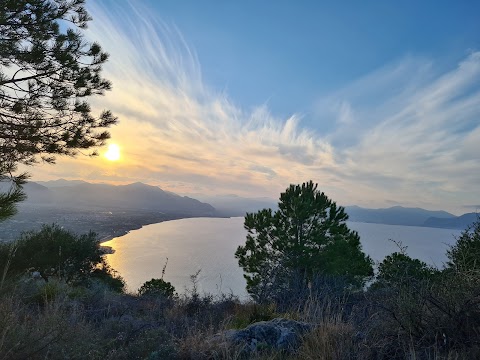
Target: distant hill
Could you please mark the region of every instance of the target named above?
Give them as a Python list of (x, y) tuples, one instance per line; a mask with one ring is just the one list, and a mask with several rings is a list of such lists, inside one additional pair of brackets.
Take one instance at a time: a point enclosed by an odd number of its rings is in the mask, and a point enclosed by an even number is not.
[(227, 216), (244, 216), (248, 212), (255, 212), (265, 208), (271, 208), (275, 210), (277, 209), (278, 205), (275, 200), (268, 198), (247, 198), (234, 195), (223, 195), (209, 196), (198, 194), (196, 194), (195, 197), (214, 206), (218, 213)]
[(45, 204), (53, 202), (53, 195), (49, 188), (34, 182), (27, 182), (23, 187), (28, 196), (28, 201), (32, 203), (43, 203)]
[(83, 184), (87, 184), (88, 182), (81, 180), (74, 180), (56, 179), (58, 180), (42, 181), (36, 181), (35, 183), (42, 185), (48, 188), (60, 187), (67, 186), (73, 186)]
[[(277, 204), (275, 200), (267, 198), (246, 198), (235, 195), (222, 195), (210, 196), (202, 194), (195, 195), (199, 200), (190, 197), (178, 195), (155, 186), (138, 183), (117, 186), (105, 184), (94, 184), (79, 180), (70, 181), (63, 179), (53, 181), (41, 182), (29, 182), (24, 186), (29, 199), (20, 206), (45, 206), (59, 209), (66, 208), (87, 211), (92, 209), (99, 210), (121, 210), (154, 212), (158, 214), (181, 216), (244, 216), (246, 212), (255, 212), (261, 209), (268, 208), (277, 209)], [(369, 209), (356, 206), (346, 206), (350, 221), (393, 225), (434, 227), (439, 228), (463, 229), (476, 220), (476, 213), (469, 213), (458, 217), (445, 211), (433, 211), (420, 208), (410, 208), (398, 206), (380, 209)]]
[(457, 217), (450, 213), (443, 211), (432, 211), (419, 208), (409, 208), (398, 206), (382, 209), (368, 209), (355, 206), (346, 206), (346, 212), (348, 213), (350, 221), (386, 224), (395, 225), (418, 226), (425, 226), (425, 223), (428, 219), (433, 217), (443, 219), (452, 219)]
[(425, 221), (424, 226), (441, 228), (460, 229), (466, 229), (470, 225), (477, 220), (480, 214), (476, 213), (467, 213), (460, 216), (452, 218), (446, 218), (448, 219), (443, 218), (433, 217), (430, 218)]
[[(4, 221), (0, 227), (0, 241), (11, 241), (19, 237), (22, 232), (26, 231), (37, 230), (44, 224), (55, 223), (64, 228), (77, 233), (84, 233), (92, 230), (97, 234), (99, 239), (109, 239), (116, 236), (120, 236), (131, 230), (140, 228), (145, 225), (181, 218), (219, 216), (214, 207), (208, 204), (192, 198), (165, 191), (158, 187), (140, 183), (118, 186), (103, 184), (93, 184), (82, 181), (61, 180), (57, 181), (40, 183), (30, 182), (24, 185), (24, 189), (28, 196), (27, 200), (19, 204), (19, 212), (11, 218)], [(8, 191), (9, 185), (0, 183), (0, 191)]]
[(169, 214), (183, 214), (191, 216), (212, 216), (215, 212), (215, 208), (210, 205), (191, 198), (164, 191), (160, 187), (138, 183), (123, 185), (94, 184), (82, 181), (57, 180), (52, 182), (43, 182), (50, 187), (33, 182), (29, 182), (24, 187), (28, 197), (25, 205), (48, 205), (60, 208), (77, 208), (86, 209), (91, 208), (143, 210), (154, 211)]

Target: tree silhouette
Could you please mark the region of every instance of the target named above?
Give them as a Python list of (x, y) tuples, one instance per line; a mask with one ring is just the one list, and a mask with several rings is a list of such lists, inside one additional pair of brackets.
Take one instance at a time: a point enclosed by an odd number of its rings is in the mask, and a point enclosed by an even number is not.
[(110, 134), (104, 129), (116, 123), (116, 119), (108, 109), (95, 116), (88, 101), (92, 96), (101, 95), (111, 87), (110, 82), (101, 77), (101, 69), (108, 57), (99, 44), (86, 41), (82, 33), (91, 19), (84, 6), (84, 0), (5, 0), (0, 7), (0, 181), (13, 184), (9, 190), (0, 195), (0, 220), (15, 214), (15, 204), (25, 198), (20, 188), (29, 176), (25, 173), (16, 174), (19, 164), (32, 165), (41, 160), (53, 164), (57, 155), (75, 156), (79, 151), (91, 149), (104, 144)]

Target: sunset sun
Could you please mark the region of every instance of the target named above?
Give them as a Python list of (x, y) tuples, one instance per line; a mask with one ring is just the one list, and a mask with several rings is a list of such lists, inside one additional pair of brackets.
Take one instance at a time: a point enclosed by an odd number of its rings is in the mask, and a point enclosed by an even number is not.
[(120, 149), (118, 145), (114, 144), (110, 144), (107, 151), (106, 151), (104, 155), (107, 160), (112, 161), (116, 161), (120, 159)]

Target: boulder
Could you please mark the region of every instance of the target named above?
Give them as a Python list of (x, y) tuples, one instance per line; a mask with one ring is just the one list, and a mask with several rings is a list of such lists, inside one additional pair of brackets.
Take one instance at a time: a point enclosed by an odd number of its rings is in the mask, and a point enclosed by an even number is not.
[(283, 318), (276, 318), (276, 319), (254, 323), (244, 329), (238, 330), (228, 330), (223, 333), (216, 336), (218, 340), (222, 339), (225, 344), (240, 347), (243, 351), (248, 353), (266, 349), (278, 350), (288, 352), (292, 352), (300, 346), (303, 336), (314, 328), (311, 324)]

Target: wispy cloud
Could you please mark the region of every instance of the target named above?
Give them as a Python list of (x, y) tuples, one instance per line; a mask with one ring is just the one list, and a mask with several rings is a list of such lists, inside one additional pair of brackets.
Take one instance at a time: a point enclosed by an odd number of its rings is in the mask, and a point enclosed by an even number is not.
[(315, 119), (330, 130), (323, 133), (303, 127), (300, 115), (294, 114), (287, 118), (278, 118), (259, 98), (259, 107), (247, 110), (237, 105), (226, 93), (210, 88), (202, 79), (200, 60), (176, 27), (151, 16), (136, 3), (126, 9), (112, 2), (107, 12), (101, 2), (92, 4), (90, 10), (94, 18), (88, 33), (112, 55), (105, 69), (105, 76), (112, 80), (114, 89), (106, 96), (95, 101), (95, 107), (112, 109), (120, 119), (120, 124), (112, 130), (113, 138), (122, 148), (124, 159), (119, 164), (107, 163), (102, 159), (61, 159), (58, 166), (35, 170), (35, 177), (81, 177), (92, 180), (117, 182), (144, 181), (177, 191), (214, 192), (276, 196), (290, 183), (296, 183), (311, 179), (320, 183), (322, 189), (340, 203), (380, 206), (396, 202), (433, 208), (460, 209), (463, 203), (480, 202), (480, 167), (478, 155), (480, 151), (480, 53), (470, 53), (455, 67), (440, 71), (431, 60), (409, 56), (394, 64), (388, 65), (317, 101), (313, 106)]
[[(407, 59), (403, 64), (401, 73), (392, 68), (377, 72), (333, 96), (350, 100), (355, 117), (355, 122), (337, 129), (330, 137), (331, 143), (341, 143), (343, 131), (351, 141), (343, 148), (337, 148), (338, 158), (344, 171), (370, 187), (381, 191), (386, 188), (400, 200), (409, 203), (421, 202), (427, 205), (453, 206), (472, 197), (478, 199), (480, 195), (476, 185), (480, 180), (480, 159), (473, 155), (479, 151), (480, 129), (480, 53), (472, 53), (451, 70), (438, 74), (432, 69), (428, 61)], [(382, 101), (371, 103), (372, 97), (367, 95), (373, 84), (384, 83), (385, 77), (395, 81), (386, 81), (390, 95)], [(360, 92), (371, 101), (355, 101)], [(396, 79), (393, 73), (410, 80)]]

